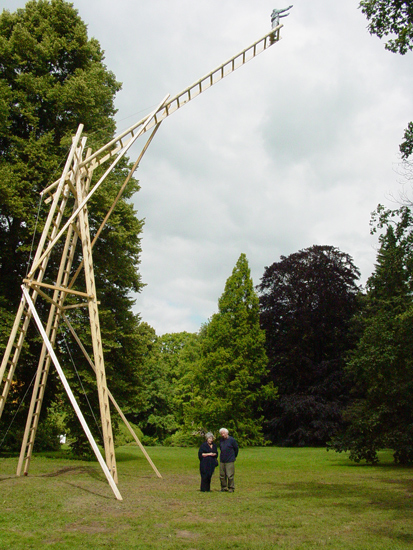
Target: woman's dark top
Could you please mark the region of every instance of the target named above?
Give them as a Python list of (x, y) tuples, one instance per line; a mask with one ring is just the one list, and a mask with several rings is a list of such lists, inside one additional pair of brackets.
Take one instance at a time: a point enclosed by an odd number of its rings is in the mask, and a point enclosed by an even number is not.
[[(215, 443), (213, 443), (211, 448), (207, 442), (201, 444), (198, 452), (198, 456), (200, 461), (200, 471), (201, 475), (208, 475), (208, 474), (212, 475), (216, 466), (218, 465), (217, 459), (218, 457), (218, 452)], [(203, 457), (202, 454), (205, 453), (212, 453), (216, 453), (216, 456), (211, 456)]]

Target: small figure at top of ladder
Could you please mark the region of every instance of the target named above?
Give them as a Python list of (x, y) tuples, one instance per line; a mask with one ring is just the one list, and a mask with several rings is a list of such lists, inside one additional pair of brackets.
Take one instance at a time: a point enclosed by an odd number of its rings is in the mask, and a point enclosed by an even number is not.
[(284, 13), (289, 11), (293, 6), (294, 5), (291, 5), (287, 8), (283, 9), (279, 9), (275, 8), (272, 13), (271, 16), (271, 28), (273, 29), (279, 25), (280, 23), (280, 19), (281, 17), (285, 17), (289, 15), (289, 13)]

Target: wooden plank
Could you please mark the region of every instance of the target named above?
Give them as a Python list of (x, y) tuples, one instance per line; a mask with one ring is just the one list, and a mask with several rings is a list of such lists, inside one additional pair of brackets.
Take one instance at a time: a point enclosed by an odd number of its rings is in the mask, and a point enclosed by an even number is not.
[[(24, 461), (24, 474), (28, 474), (32, 452), (37, 431), (51, 360), (44, 342), (43, 343), (38, 364), (37, 371), (27, 418), (25, 431), (23, 437), (17, 471), (17, 476), (21, 474)], [(45, 332), (52, 346), (55, 345), (61, 312), (60, 310), (67, 296), (65, 289), (74, 255), (74, 248), (78, 239), (72, 224), (69, 228), (61, 257), (56, 283), (53, 286), (53, 299), (37, 288), (37, 293), (43, 296), (51, 303)], [(61, 208), (56, 207), (56, 227), (59, 227), (67, 201), (67, 197), (62, 200)], [(76, 163), (86, 144), (86, 138), (83, 138), (80, 145), (76, 150), (73, 158)]]
[[(94, 297), (88, 301), (89, 317), (93, 352), (96, 369), (96, 378), (99, 402), (100, 413), (104, 447), (105, 451), (106, 463), (113, 476), (115, 482), (117, 482), (117, 470), (112, 427), (111, 420), (104, 360), (102, 337), (100, 327), (99, 312), (96, 297), (96, 285), (94, 273), (90, 231), (88, 214), (88, 210), (85, 208), (80, 210), (78, 216), (81, 235), (82, 254), (83, 256), (85, 280), (88, 296)], [(76, 187), (78, 199), (82, 201), (87, 194), (85, 182), (79, 169), (77, 175)]]
[(33, 277), (33, 271), (35, 271), (47, 254), (42, 254), (50, 228), (60, 196), (62, 190), (74, 158), (76, 148), (80, 139), (83, 128), (81, 123), (73, 140), (71, 148), (61, 177), (59, 181), (58, 189), (54, 197), (53, 203), (50, 209), (34, 259), (30, 272)]
[(47, 288), (53, 290), (55, 290), (69, 294), (72, 294), (83, 298), (92, 299), (96, 297), (91, 296), (84, 292), (73, 290), (66, 287), (49, 284), (30, 279), (24, 278), (23, 282), (33, 288)]
[[(61, 307), (62, 311), (70, 310), (72, 309), (83, 308), (88, 306), (88, 303), (86, 302), (83, 303), (75, 304), (67, 306)], [(100, 303), (98, 300), (98, 305), (100, 305)]]

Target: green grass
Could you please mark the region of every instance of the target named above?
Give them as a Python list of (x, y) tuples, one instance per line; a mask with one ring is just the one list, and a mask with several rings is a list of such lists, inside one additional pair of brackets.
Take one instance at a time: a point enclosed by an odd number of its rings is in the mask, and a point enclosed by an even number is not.
[(118, 449), (119, 488), (124, 501), (116, 500), (97, 462), (84, 462), (35, 456), (32, 460), (29, 477), (15, 477), (17, 458), (0, 458), (0, 550), (51, 549), (55, 550), (96, 549), (136, 550), (181, 549), (191, 550), (268, 549), (399, 550), (412, 548), (413, 539), (413, 469), (394, 466), (390, 453), (381, 453), (379, 466), (353, 465), (345, 456), (319, 449), (253, 448), (241, 449), (236, 465), (236, 490), (234, 494), (220, 493), (218, 471), (213, 476), (211, 493), (200, 493), (197, 449), (152, 447), (147, 450), (164, 479), (157, 478), (137, 447), (128, 446)]

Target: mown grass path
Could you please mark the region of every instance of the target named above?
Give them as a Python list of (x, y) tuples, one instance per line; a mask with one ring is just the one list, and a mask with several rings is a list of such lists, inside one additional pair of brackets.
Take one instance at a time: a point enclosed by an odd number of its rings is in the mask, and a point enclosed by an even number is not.
[(117, 501), (97, 463), (34, 456), (28, 477), (15, 478), (16, 458), (0, 458), (0, 550), (51, 549), (55, 550), (100, 549), (133, 550), (184, 549), (188, 550), (267, 549), (399, 550), (411, 548), (413, 543), (413, 469), (393, 465), (390, 453), (382, 453), (380, 466), (353, 465), (345, 456), (319, 449), (253, 448), (241, 449), (236, 465), (236, 490), (234, 494), (220, 493), (217, 470), (213, 478), (211, 493), (200, 493), (199, 488), (197, 449), (155, 447), (147, 449), (164, 479), (157, 478), (137, 447), (127, 446), (117, 450), (120, 491), (124, 500)]

